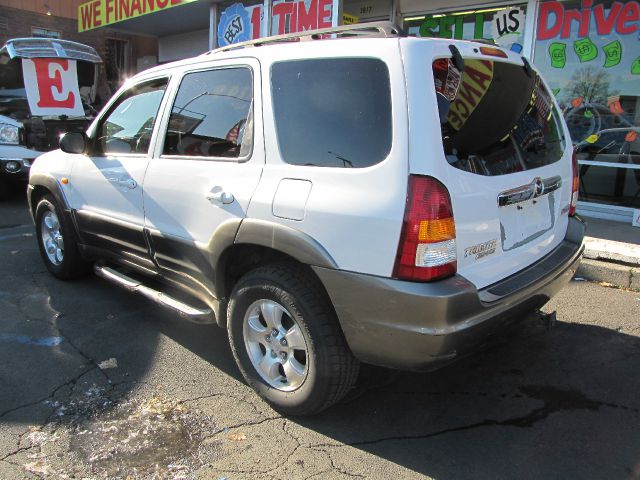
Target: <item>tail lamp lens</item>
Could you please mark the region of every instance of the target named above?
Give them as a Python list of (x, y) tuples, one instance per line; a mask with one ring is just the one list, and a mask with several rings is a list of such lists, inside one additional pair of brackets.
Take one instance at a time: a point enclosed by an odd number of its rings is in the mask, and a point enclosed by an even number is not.
[(570, 206), (568, 216), (575, 216), (576, 212), (578, 198), (579, 192), (579, 167), (577, 159), (575, 148), (572, 155), (572, 190)]
[(408, 195), (400, 241), (393, 274), (396, 278), (415, 281), (431, 281), (453, 275), (456, 271), (456, 255), (455, 226), (450, 196), (444, 185), (434, 178), (422, 176), (412, 175), (409, 178)]
[(492, 47), (480, 47), (480, 52), (485, 55), (498, 57), (503, 58), (508, 58), (508, 57), (507, 53), (502, 50), (498, 48)]

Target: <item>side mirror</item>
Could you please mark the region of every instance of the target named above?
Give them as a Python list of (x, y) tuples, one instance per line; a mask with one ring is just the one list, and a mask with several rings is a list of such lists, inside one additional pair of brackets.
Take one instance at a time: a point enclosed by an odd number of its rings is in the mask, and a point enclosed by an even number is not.
[(85, 133), (75, 132), (67, 132), (61, 137), (59, 145), (62, 151), (66, 153), (75, 154), (81, 154), (85, 153), (87, 146), (87, 142)]

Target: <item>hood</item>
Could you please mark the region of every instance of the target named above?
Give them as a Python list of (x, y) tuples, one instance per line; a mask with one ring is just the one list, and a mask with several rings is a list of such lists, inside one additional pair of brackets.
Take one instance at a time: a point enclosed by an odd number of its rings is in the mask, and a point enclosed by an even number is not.
[(18, 126), (25, 120), (31, 116), (27, 98), (24, 95), (20, 96), (8, 96), (0, 95), (0, 122)]
[(0, 114), (0, 124), (6, 124), (20, 128), (23, 124), (21, 122), (11, 117), (4, 115)]
[(102, 63), (102, 60), (95, 49), (90, 46), (66, 40), (42, 38), (18, 38), (8, 40), (4, 46), (0, 50), (0, 54), (7, 54), (11, 59), (18, 58), (58, 58), (84, 61), (92, 63)]
[[(20, 38), (9, 40), (0, 50), (0, 115), (8, 116), (22, 122), (30, 116), (57, 117), (61, 115), (74, 116), (94, 116), (96, 112), (92, 107), (97, 95), (98, 65), (102, 61), (93, 47), (69, 41), (39, 38)], [(74, 91), (81, 100), (83, 109), (75, 108), (73, 113), (63, 110), (58, 111), (51, 109), (47, 112), (34, 110), (31, 104), (34, 98), (39, 98), (30, 93), (35, 84), (34, 77), (29, 76), (30, 80), (25, 83), (24, 70), (24, 62), (30, 63), (39, 61), (39, 59), (63, 60), (73, 64), (72, 75), (73, 80), (67, 76), (64, 82), (68, 85), (73, 84)]]

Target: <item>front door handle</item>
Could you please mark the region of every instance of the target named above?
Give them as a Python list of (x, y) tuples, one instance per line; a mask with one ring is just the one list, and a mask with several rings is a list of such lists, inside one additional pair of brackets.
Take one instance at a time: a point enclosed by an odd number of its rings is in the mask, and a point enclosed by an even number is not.
[(137, 182), (134, 180), (130, 178), (126, 179), (124, 179), (117, 181), (118, 185), (129, 189), (135, 189), (137, 186)]
[(131, 178), (123, 178), (111, 177), (107, 177), (107, 180), (111, 183), (118, 187), (130, 189), (135, 189), (137, 186), (137, 182)]
[(222, 190), (207, 193), (206, 197), (210, 202), (218, 204), (229, 204), (233, 203), (234, 199), (233, 194)]

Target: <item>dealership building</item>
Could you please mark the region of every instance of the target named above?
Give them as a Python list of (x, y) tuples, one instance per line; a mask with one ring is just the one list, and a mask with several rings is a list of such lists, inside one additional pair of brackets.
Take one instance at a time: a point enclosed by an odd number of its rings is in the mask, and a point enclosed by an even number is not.
[(640, 3), (635, 0), (532, 0), (516, 3), (463, 0), (278, 0), (222, 2), (207, 0), (92, 0), (77, 3), (77, 36), (107, 29), (137, 38), (157, 39), (157, 55), (136, 64), (146, 66), (192, 56), (220, 46), (274, 34), (373, 21), (393, 21), (413, 36), (477, 40), (494, 43), (524, 55), (540, 70), (556, 97), (568, 125), (577, 154), (580, 172), (580, 191), (579, 212), (591, 216), (629, 222), (640, 209)]

